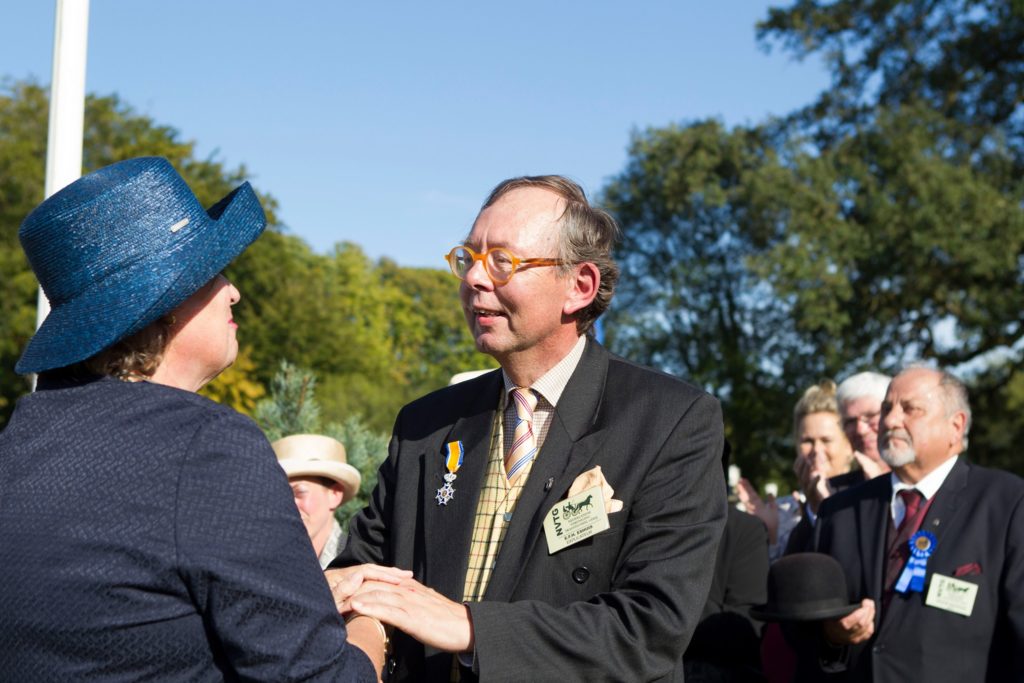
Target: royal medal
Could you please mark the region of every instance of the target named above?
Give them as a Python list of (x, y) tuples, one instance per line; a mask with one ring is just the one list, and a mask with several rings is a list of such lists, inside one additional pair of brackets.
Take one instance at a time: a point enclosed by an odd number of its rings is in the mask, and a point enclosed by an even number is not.
[(923, 592), (925, 584), (926, 570), (928, 559), (934, 551), (937, 539), (931, 532), (922, 530), (914, 534), (909, 540), (910, 556), (906, 566), (894, 586), (894, 590), (900, 593), (913, 592)]
[(435, 498), (439, 506), (445, 506), (453, 499), (455, 491), (452, 485), (457, 476), (457, 472), (462, 464), (464, 455), (463, 445), (461, 441), (455, 441), (446, 443), (445, 452), (445, 464), (447, 472), (443, 477), (445, 482), (443, 486), (437, 490)]

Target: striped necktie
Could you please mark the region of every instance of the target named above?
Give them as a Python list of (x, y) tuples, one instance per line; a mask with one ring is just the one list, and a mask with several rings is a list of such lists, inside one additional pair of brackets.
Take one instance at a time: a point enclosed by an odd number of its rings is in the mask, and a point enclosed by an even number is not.
[(529, 389), (517, 387), (512, 390), (511, 395), (515, 407), (517, 419), (514, 431), (514, 438), (512, 446), (505, 458), (505, 468), (508, 481), (511, 482), (534, 457), (537, 451), (536, 439), (533, 430), (533, 415), (538, 399), (536, 394)]

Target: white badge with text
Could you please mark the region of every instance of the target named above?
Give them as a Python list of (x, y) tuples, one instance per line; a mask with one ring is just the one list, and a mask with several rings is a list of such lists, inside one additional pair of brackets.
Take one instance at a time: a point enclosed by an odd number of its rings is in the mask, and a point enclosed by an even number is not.
[(548, 511), (543, 522), (550, 555), (563, 549), (609, 528), (608, 516), (605, 510), (604, 500), (601, 487), (596, 486), (561, 501)]
[(949, 611), (969, 617), (971, 615), (977, 594), (978, 586), (972, 583), (938, 574), (933, 574), (925, 603), (926, 605)]

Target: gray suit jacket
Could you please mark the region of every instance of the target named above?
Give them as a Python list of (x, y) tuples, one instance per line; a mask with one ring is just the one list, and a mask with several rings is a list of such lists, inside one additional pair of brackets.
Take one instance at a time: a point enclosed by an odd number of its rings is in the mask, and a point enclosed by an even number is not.
[[(830, 676), (818, 671), (816, 679), (885, 682), (916, 681), (1024, 681), (1024, 480), (1009, 473), (972, 465), (961, 456), (936, 495), (921, 526), (937, 536), (935, 551), (928, 560), (925, 593), (895, 594), (884, 619), (876, 612), (875, 635), (868, 643), (850, 648), (844, 670)], [(892, 488), (889, 476), (882, 476), (829, 498), (821, 505), (816, 549), (837, 558), (846, 572), (850, 602), (869, 597), (880, 606), (884, 569), (885, 542)], [(924, 604), (935, 572), (979, 585), (971, 617), (967, 617)]]
[[(707, 594), (727, 507), (720, 462), (724, 441), (719, 403), (709, 395), (675, 378), (623, 361), (589, 339), (585, 353), (559, 401), (545, 441), (518, 502), (483, 601), (470, 605), (476, 640), (474, 670), (463, 670), (463, 680), (510, 681), (682, 680), (681, 658), (700, 616)], [(501, 372), (497, 371), (468, 382), (443, 389), (406, 406), (398, 416), (390, 448), (370, 504), (352, 521), (349, 544), (336, 565), (372, 562), (412, 569), (417, 579), (452, 599), (461, 601), (478, 492), (485, 476), (492, 423), (502, 387)], [(610, 529), (550, 556), (542, 528), (543, 515), (564, 497), (576, 476), (598, 464), (625, 508), (610, 516)], [(452, 655), (424, 647), (400, 633), (394, 639), (393, 680), (449, 681)], [(445, 443), (461, 439), (467, 452), (455, 484), (455, 499), (442, 508), (433, 498), (443, 482)]]

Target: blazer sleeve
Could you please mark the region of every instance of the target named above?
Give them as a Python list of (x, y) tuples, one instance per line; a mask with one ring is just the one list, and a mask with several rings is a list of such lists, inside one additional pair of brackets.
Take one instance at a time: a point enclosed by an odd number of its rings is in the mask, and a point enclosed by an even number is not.
[(1004, 646), (1011, 660), (1009, 664), (1010, 670), (1006, 672), (1007, 680), (1024, 680), (1024, 496), (1016, 500), (1016, 505), (1011, 513), (1006, 542), (1005, 568), (1000, 587), (1000, 603), (1004, 608), (998, 618), (996, 629), (996, 638), (1005, 637), (1007, 641)]
[(346, 632), (293, 501), (286, 480), (265, 437), (251, 421), (237, 414), (219, 413), (208, 420), (197, 431), (183, 459), (177, 489), (175, 528), (178, 564), (212, 640), (218, 641), (229, 669), (243, 680), (375, 681), (376, 677), (367, 655), (346, 642)]
[(721, 457), (724, 441), (720, 406), (711, 396), (700, 395), (670, 429), (652, 461), (633, 500), (617, 556), (609, 559), (614, 563), (612, 588), (587, 600), (558, 606), (536, 599), (508, 602), (486, 601), (469, 604), (476, 642), (474, 668), (482, 680), (501, 681), (542, 680), (653, 680), (671, 673), (679, 664), (701, 614), (708, 592), (718, 544), (726, 518), (726, 491), (722, 483)]

